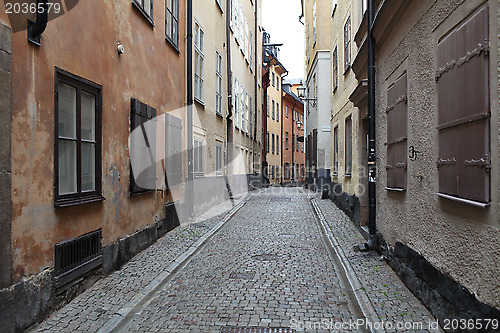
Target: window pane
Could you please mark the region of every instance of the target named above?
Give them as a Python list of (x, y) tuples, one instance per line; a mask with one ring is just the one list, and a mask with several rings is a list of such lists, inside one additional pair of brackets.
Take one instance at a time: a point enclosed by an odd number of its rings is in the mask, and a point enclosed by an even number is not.
[(59, 137), (76, 138), (76, 88), (70, 86), (59, 82), (58, 93), (58, 133)]
[(166, 31), (166, 35), (172, 39), (173, 39), (172, 30), (172, 18), (170, 12), (167, 11), (166, 14), (166, 26), (165, 24)]
[(95, 144), (91, 143), (86, 143), (82, 142), (81, 147), (81, 165), (82, 179), (81, 181), (82, 191), (92, 191), (96, 189), (95, 182)]
[(73, 193), (77, 192), (77, 172), (76, 159), (77, 151), (76, 142), (72, 141), (59, 139), (59, 143), (58, 147), (59, 151), (58, 161), (59, 175), (58, 179), (59, 183), (59, 195), (64, 194)]
[(95, 109), (96, 103), (94, 95), (82, 91), (81, 102), (81, 136), (82, 140), (95, 141)]
[(144, 2), (144, 10), (147, 14), (151, 16), (151, 0), (143, 0)]

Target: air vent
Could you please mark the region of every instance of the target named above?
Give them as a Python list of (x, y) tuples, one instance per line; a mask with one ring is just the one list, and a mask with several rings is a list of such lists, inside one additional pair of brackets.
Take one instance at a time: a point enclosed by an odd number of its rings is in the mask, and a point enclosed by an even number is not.
[(58, 288), (80, 279), (86, 274), (102, 266), (102, 249), (101, 244), (102, 234), (102, 230), (100, 229), (71, 240), (56, 244), (55, 247), (55, 283)]

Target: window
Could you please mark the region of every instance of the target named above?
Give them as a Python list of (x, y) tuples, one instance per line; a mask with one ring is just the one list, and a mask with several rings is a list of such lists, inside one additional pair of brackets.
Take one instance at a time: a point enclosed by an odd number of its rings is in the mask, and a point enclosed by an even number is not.
[(313, 46), (315, 45), (316, 41), (316, 18), (317, 12), (316, 14), (317, 5), (316, 0), (314, 0), (313, 7)]
[(297, 139), (296, 144), (296, 150), (298, 153), (299, 149), (299, 135), (296, 135), (296, 141)]
[(273, 71), (272, 76), (272, 86), (275, 87), (275, 74)]
[(278, 91), (280, 88), (280, 78), (281, 77), (277, 76), (276, 85)]
[(132, 2), (146, 18), (152, 25), (153, 23), (153, 0), (132, 0)]
[(289, 115), (289, 108), (287, 105), (285, 109), (286, 113), (285, 111), (285, 115), (288, 119)]
[(351, 62), (350, 45), (351, 39), (350, 41), (351, 35), (351, 17), (349, 16), (345, 24), (344, 29), (344, 72), (345, 72), (350, 68)]
[(491, 168), (490, 141), (490, 134), (489, 58), (488, 7), (485, 6), (454, 29), (439, 41), (437, 49), (438, 69), (436, 76), (438, 99), (438, 127), (439, 153), (437, 161), (437, 165), (439, 176), (439, 195), (452, 199), (457, 197), (472, 203), (488, 203), (490, 199), (490, 176)]
[(249, 114), (249, 133), (252, 138), (253, 136), (253, 125), (254, 121), (253, 112), (254, 114), (253, 105), (253, 101), (252, 97), (250, 97)]
[(204, 162), (203, 155), (203, 139), (199, 138), (194, 138), (193, 153), (193, 160), (194, 164), (193, 171), (196, 175), (203, 175), (203, 166)]
[(233, 96), (234, 104), (234, 115), (235, 127), (237, 128), (241, 127), (239, 125), (239, 119), (240, 115), (239, 110), (240, 101), (239, 96), (239, 84), (237, 79), (235, 79), (234, 92), (234, 98)]
[(276, 102), (276, 120), (279, 122), (280, 107), (278, 102)]
[(271, 116), (270, 115), (270, 111), (269, 113), (270, 107), (270, 98), (271, 97), (267, 96), (266, 107), (266, 109), (267, 117)]
[(407, 78), (406, 73), (400, 77), (389, 87), (387, 100), (388, 106), (386, 110), (387, 114), (387, 163), (386, 167), (387, 171), (387, 187), (396, 189), (406, 189), (407, 177)]
[(220, 142), (216, 142), (216, 153), (215, 170), (217, 175), (222, 175), (222, 164), (223, 166), (222, 160), (223, 162), (222, 143)]
[(166, 0), (165, 25), (165, 31), (166, 39), (178, 50), (179, 36), (179, 0)]
[(267, 153), (271, 152), (269, 150), (270, 145), (269, 140), (269, 133), (267, 130), (266, 135), (266, 153)]
[(271, 176), (272, 174), (271, 178), (274, 179), (275, 179), (275, 167), (273, 164), (272, 169)]
[(275, 151), (275, 134), (272, 134), (272, 152), (274, 155)]
[(194, 89), (194, 98), (203, 104), (204, 82), (204, 77), (203, 73), (204, 69), (204, 32), (198, 22), (195, 22), (194, 40), (195, 58), (195, 66)]
[(333, 171), (336, 176), (338, 173), (339, 160), (338, 156), (339, 150), (339, 144), (338, 127), (337, 125), (334, 129), (334, 169)]
[(55, 149), (55, 207), (62, 207), (89, 202), (99, 201), (104, 199), (101, 195), (101, 116), (102, 112), (101, 99), (101, 86), (56, 68), (55, 92), (56, 90), (55, 113), (56, 132)]
[(288, 150), (288, 144), (289, 136), (288, 132), (285, 132), (285, 149)]
[(351, 176), (352, 172), (352, 118), (350, 115), (345, 121), (345, 175), (347, 176)]
[(275, 117), (275, 102), (276, 101), (272, 100), (272, 118), (274, 121)]
[(279, 135), (276, 135), (276, 154), (279, 154), (280, 141), (279, 140)]
[(223, 12), (222, 1), (223, 0), (215, 0), (218, 6), (221, 11), (222, 12)]
[(222, 87), (223, 83), (222, 76), (222, 58), (221, 54), (217, 51), (216, 52), (216, 113), (221, 116), (222, 116)]
[(368, 0), (361, 0), (362, 13), (363, 15), (366, 11), (368, 6)]
[(332, 79), (333, 89), (332, 91), (335, 91), (338, 87), (338, 61), (337, 48), (336, 46), (333, 52), (332, 60), (333, 66), (332, 71), (333, 75)]

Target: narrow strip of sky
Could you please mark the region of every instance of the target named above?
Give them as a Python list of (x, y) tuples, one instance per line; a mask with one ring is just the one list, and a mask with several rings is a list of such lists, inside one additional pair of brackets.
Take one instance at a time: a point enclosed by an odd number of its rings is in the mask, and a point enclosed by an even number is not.
[(280, 50), (280, 60), (285, 67), (289, 72), (287, 79), (300, 78), (304, 78), (304, 27), (299, 21), (299, 17), (301, 13), (301, 5), (300, 0), (263, 0), (262, 6), (262, 13), (263, 27), (271, 36), (271, 43), (284, 43)]

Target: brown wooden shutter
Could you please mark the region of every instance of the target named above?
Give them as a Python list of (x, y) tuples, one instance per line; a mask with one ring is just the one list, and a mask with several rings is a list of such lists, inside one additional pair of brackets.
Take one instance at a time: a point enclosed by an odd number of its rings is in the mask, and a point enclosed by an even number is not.
[(489, 137), (489, 73), (488, 7), (484, 7), (441, 40), (438, 45), (438, 70), (436, 74), (439, 114), (438, 119), (439, 141), (439, 154), (437, 162), (439, 173), (439, 192), (475, 201), (488, 202), (490, 198), (490, 181), (489, 172), (490, 168)]
[(407, 189), (407, 75), (405, 73), (395, 81), (388, 89), (387, 110), (387, 163), (386, 167), (387, 171), (387, 188)]
[(168, 184), (168, 186), (175, 186), (182, 183), (182, 120), (167, 113), (165, 115), (165, 144), (166, 150), (165, 154), (166, 158), (165, 164)]
[[(156, 121), (156, 109), (153, 108), (135, 99), (131, 99), (131, 133), (135, 130), (142, 131), (144, 142), (131, 142), (131, 145), (135, 145), (135, 147), (131, 147), (131, 155), (133, 150), (145, 149), (147, 152), (147, 158), (142, 162), (146, 165), (144, 169), (139, 175), (134, 175), (132, 167), (130, 169), (130, 192), (133, 194), (151, 191), (156, 188), (156, 126), (151, 123), (145, 126), (148, 121)], [(131, 156), (131, 158), (139, 158), (136, 156)]]

